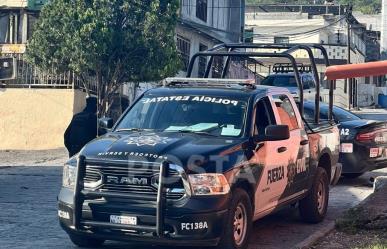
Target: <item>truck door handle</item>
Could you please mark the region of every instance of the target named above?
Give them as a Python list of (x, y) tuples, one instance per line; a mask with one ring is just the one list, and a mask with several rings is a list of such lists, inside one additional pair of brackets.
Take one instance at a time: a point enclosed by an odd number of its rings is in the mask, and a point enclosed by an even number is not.
[(309, 144), (309, 141), (307, 140), (302, 140), (300, 143), (300, 145), (304, 146), (305, 145)]
[(281, 147), (277, 149), (278, 153), (282, 153), (286, 151), (287, 151), (287, 147)]

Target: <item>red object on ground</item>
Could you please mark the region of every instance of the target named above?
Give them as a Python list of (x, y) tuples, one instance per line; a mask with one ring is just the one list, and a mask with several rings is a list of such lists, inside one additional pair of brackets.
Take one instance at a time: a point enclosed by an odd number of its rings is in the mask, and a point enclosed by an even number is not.
[(376, 62), (372, 62), (356, 64), (351, 64), (332, 66), (328, 67), (325, 74), (328, 80), (332, 80), (341, 79), (361, 77), (376, 76), (387, 75), (387, 61), (378, 61)]

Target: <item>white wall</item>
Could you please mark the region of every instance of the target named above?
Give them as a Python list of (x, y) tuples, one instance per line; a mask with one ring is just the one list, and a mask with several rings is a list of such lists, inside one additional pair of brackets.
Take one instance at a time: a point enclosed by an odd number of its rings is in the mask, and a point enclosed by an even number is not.
[[(199, 44), (203, 44), (209, 48), (213, 48), (212, 47), (219, 43), (214, 40), (211, 40), (204, 35), (183, 27), (179, 25), (176, 29), (177, 36), (178, 35), (179, 35), (190, 41), (190, 56), (192, 59), (192, 56), (198, 52), (199, 52)], [(197, 75), (198, 69), (198, 60), (197, 58), (192, 72), (193, 76)], [(179, 72), (177, 76), (185, 76), (187, 72)]]
[[(274, 42), (274, 37), (289, 37), (289, 43), (320, 43), (321, 39), (321, 33), (309, 34), (305, 35), (304, 32), (306, 32), (323, 27), (326, 23), (324, 19), (308, 19), (304, 16), (297, 16), (292, 15), (289, 19), (284, 19), (284, 17), (275, 13), (269, 13), (275, 15), (268, 19), (246, 19), (246, 28), (253, 28), (254, 38), (254, 43), (269, 43)], [(295, 34), (300, 32), (300, 35), (289, 36), (289, 34)]]
[(28, 0), (1, 0), (0, 3), (0, 5), (4, 5), (8, 7), (14, 7), (18, 8), (27, 7), (28, 3)]
[(357, 95), (358, 105), (360, 107), (365, 107), (370, 106), (376, 103), (377, 103), (377, 95), (375, 95), (375, 88), (377, 88), (373, 85), (367, 84), (358, 84), (358, 97)]
[(236, 20), (235, 17), (239, 15), (241, 10), (240, 8), (241, 0), (207, 0), (207, 19), (208, 20), (204, 21), (196, 17), (196, 8), (197, 0), (181, 0), (181, 18), (187, 20), (210, 27), (221, 30), (226, 31), (234, 30), (239, 33), (238, 24), (240, 28), (240, 20)]

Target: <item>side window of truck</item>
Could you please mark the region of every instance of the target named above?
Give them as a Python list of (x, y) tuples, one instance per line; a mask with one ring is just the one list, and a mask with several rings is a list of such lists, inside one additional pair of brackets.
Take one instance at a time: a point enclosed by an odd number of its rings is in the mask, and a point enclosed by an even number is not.
[(265, 134), (265, 130), (267, 126), (275, 123), (275, 118), (274, 118), (269, 99), (265, 97), (258, 102), (256, 106), (256, 113), (254, 131), (254, 135), (263, 135)]
[(274, 95), (273, 97), (277, 111), (279, 115), (281, 124), (290, 126), (289, 127), (290, 131), (300, 128), (298, 122), (297, 117), (290, 100), (287, 95)]

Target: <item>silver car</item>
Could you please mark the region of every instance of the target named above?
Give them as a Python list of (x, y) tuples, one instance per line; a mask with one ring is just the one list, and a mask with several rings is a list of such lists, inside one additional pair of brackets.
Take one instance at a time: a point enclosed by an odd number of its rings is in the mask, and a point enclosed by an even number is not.
[[(294, 73), (279, 73), (273, 74), (268, 76), (262, 80), (261, 85), (274, 86), (279, 87), (283, 87), (288, 89), (295, 98), (299, 97), (299, 91), (295, 77)], [(313, 75), (310, 73), (302, 73), (301, 76), (304, 92), (304, 99), (313, 101), (315, 99), (316, 89), (316, 84)]]

